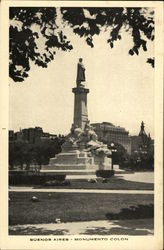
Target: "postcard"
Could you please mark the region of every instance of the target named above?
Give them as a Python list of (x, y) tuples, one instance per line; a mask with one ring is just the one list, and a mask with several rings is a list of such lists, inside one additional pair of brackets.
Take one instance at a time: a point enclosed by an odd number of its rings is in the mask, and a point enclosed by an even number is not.
[(158, 250), (163, 249), (163, 198), (163, 52), (163, 3), (158, 1), (14, 1), (1, 1), (1, 89), (0, 93), (1, 137), (0, 143), (1, 157), (1, 233), (0, 248), (5, 250), (20, 249), (94, 249), (132, 249), (136, 250), (147, 249)]

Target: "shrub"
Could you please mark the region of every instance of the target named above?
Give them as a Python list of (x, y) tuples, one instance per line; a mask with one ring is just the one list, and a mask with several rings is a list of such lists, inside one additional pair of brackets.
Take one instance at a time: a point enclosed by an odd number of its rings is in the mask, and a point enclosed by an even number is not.
[(62, 185), (65, 186), (70, 185), (71, 184), (69, 180), (64, 180), (63, 182), (62, 180)]
[(41, 174), (40, 172), (40, 174), (24, 172), (20, 172), (18, 173), (10, 173), (9, 176), (9, 185), (42, 185), (46, 182), (50, 181), (54, 181), (55, 180), (60, 182), (65, 180), (66, 175), (59, 175)]
[(153, 218), (154, 216), (154, 206), (153, 204), (145, 205), (140, 204), (136, 206), (131, 206), (127, 208), (122, 208), (120, 212), (118, 213), (107, 213), (106, 216), (108, 220), (115, 220), (138, 219)]
[(114, 175), (114, 170), (97, 170), (96, 172), (96, 176), (99, 177), (105, 178), (109, 178)]
[(57, 180), (49, 180), (51, 181), (46, 181), (44, 184), (44, 186), (57, 186), (61, 185), (61, 182)]
[[(53, 179), (60, 181), (64, 181), (66, 177), (66, 175), (62, 174), (58, 175), (52, 175)], [(49, 176), (51, 176), (50, 174)]]
[(9, 185), (35, 185), (33, 184), (39, 185), (43, 184), (45, 180), (45, 176), (32, 175), (18, 174), (13, 174), (15, 175), (10, 174), (9, 177)]
[(103, 178), (102, 183), (107, 183), (108, 181), (108, 179), (107, 178)]
[(65, 186), (70, 185), (70, 181), (66, 180), (62, 181), (58, 180), (50, 180), (52, 181), (48, 181), (44, 183), (44, 186)]

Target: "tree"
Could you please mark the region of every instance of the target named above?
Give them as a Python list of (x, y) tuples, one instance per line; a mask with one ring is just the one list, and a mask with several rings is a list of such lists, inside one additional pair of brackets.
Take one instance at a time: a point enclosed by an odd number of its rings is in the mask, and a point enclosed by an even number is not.
[(53, 157), (55, 157), (55, 155), (61, 152), (61, 146), (60, 142), (58, 138), (54, 139), (56, 140), (43, 141), (35, 144), (33, 144), (33, 149), (35, 153), (35, 160), (40, 167), (41, 170), (41, 166), (45, 164), (49, 164), (49, 159)]
[(37, 163), (41, 170), (41, 165), (45, 164), (49, 164), (49, 159), (53, 157), (57, 154), (61, 152), (61, 146), (64, 141), (64, 137), (58, 137), (53, 140), (50, 140), (40, 141), (37, 143), (30, 143), (22, 141), (17, 141), (9, 142), (9, 161), (10, 169), (14, 169), (14, 166), (20, 166), (22, 170), (23, 168), (24, 163), (26, 165), (25, 169), (28, 170), (30, 169), (30, 165), (34, 163)]
[[(133, 37), (133, 47), (128, 50), (129, 55), (138, 55), (141, 47), (145, 51), (147, 51), (147, 40), (154, 40), (154, 12), (148, 8), (96, 8), (88, 7), (90, 8), (74, 7), (65, 8), (43, 7), (10, 7), (10, 39), (9, 43), (10, 55), (10, 61), (9, 76), (16, 82), (22, 82), (28, 75), (30, 68), (30, 61), (33, 61), (37, 65), (46, 68), (49, 62), (55, 59), (55, 55), (57, 50), (69, 51), (73, 49), (73, 47), (64, 32), (64, 27), (67, 25), (72, 28), (73, 32), (80, 37), (84, 37), (87, 44), (92, 48), (94, 47), (93, 36), (98, 35), (106, 29), (109, 33), (109, 37), (107, 42), (112, 49), (114, 46), (114, 42), (122, 38), (121, 31), (123, 29)], [(44, 43), (44, 49), (40, 49), (38, 45), (41, 38)], [(154, 58), (148, 58), (147, 63), (150, 63), (154, 68)], [(58, 18), (60, 16), (61, 17), (60, 24)]]
[(21, 141), (14, 141), (9, 143), (9, 164), (11, 169), (15, 168), (13, 167), (19, 165), (23, 170), (23, 164), (26, 164), (26, 169), (29, 169), (30, 163), (32, 162), (33, 156), (33, 151), (31, 145), (25, 142)]
[(14, 165), (16, 165), (15, 148), (15, 143), (13, 142), (9, 142), (9, 165), (11, 170), (15, 169), (14, 168)]
[(108, 142), (108, 147), (112, 152), (112, 158), (113, 164), (121, 164), (130, 156), (127, 153), (126, 149), (120, 144), (115, 142)]

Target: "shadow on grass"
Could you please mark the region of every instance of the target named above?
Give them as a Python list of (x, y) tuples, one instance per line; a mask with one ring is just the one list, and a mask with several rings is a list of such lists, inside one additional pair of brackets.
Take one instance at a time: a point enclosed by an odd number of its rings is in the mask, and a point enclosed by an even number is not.
[[(147, 183), (134, 181), (126, 180), (122, 179), (122, 176), (113, 176), (109, 178), (104, 182), (103, 183), (103, 179), (99, 179), (96, 183), (91, 183), (86, 179), (77, 179), (71, 180), (69, 185), (63, 186), (63, 185), (59, 183), (56, 185), (50, 186), (46, 186), (46, 189), (62, 189), (60, 188), (69, 189), (97, 189), (116, 190), (154, 190), (154, 184), (152, 183)], [(41, 186), (34, 186), (33, 189), (39, 188), (40, 189), (45, 189), (45, 186), (43, 185)]]
[(96, 227), (91, 229), (87, 229), (84, 233), (81, 234), (92, 235), (147, 235), (152, 234), (151, 232), (146, 229), (137, 229), (134, 227), (120, 227), (119, 225), (115, 227), (110, 228), (112, 229), (108, 229), (101, 227)]
[[(108, 221), (100, 221), (100, 226), (93, 226), (85, 228), (84, 232), (80, 232), (79, 234), (92, 235), (152, 235), (154, 226), (154, 204), (144, 205), (141, 204), (136, 206), (131, 206), (128, 208), (124, 208), (118, 213), (106, 213), (106, 217)], [(66, 235), (70, 234), (70, 229), (49, 229), (42, 227), (26, 226), (14, 227), (9, 227), (9, 235)]]
[(115, 214), (113, 213), (108, 213), (107, 212), (106, 217), (112, 225), (108, 227), (95, 227), (89, 228), (85, 230), (84, 234), (93, 235), (151, 235), (153, 234), (154, 224), (154, 207), (153, 203), (148, 205), (143, 205), (131, 206), (128, 208), (122, 208), (120, 212)]
[(34, 226), (24, 227), (22, 226), (21, 228), (19, 225), (19, 228), (15, 228), (11, 229), (9, 227), (9, 235), (63, 235), (68, 234), (69, 230), (63, 229), (47, 230), (49, 229), (43, 228), (38, 228)]
[[(153, 233), (153, 220), (152, 218), (150, 219), (128, 220), (112, 221), (106, 221), (104, 225), (102, 226), (103, 221), (99, 221), (101, 226), (92, 226), (85, 228), (84, 226), (84, 232), (82, 226), (81, 228), (81, 232), (77, 233), (77, 234), (82, 235), (80, 234), (87, 235), (152, 235)], [(27, 226), (29, 227), (23, 226), (19, 226), (17, 227), (10, 227), (9, 230), (9, 235), (61, 235), (70, 235), (72, 231), (65, 229), (56, 229), (52, 230), (48, 229), (42, 227), (40, 228), (33, 226)], [(78, 228), (77, 227), (77, 232), (78, 232)]]
[(154, 205), (152, 204), (148, 204), (150, 205), (143, 205), (131, 206), (128, 208), (122, 208), (120, 212), (116, 214), (112, 213), (108, 213), (106, 214), (106, 218), (110, 220), (121, 220), (134, 219), (138, 219), (153, 218), (154, 216)]
[(131, 206), (128, 208), (124, 208), (118, 213), (107, 213), (105, 217), (109, 220), (109, 226), (105, 227), (95, 227), (89, 228), (85, 230), (84, 234), (93, 235), (151, 235), (153, 234), (154, 222), (153, 217), (154, 219), (154, 207), (154, 204), (144, 205)]

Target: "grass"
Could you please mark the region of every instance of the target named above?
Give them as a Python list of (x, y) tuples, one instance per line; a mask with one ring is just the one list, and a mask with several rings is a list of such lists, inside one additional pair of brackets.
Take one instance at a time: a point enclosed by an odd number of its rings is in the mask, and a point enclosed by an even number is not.
[[(46, 188), (55, 188), (78, 189), (97, 189), (116, 190), (153, 190), (154, 188), (154, 184), (150, 183), (145, 183), (139, 182), (129, 181), (115, 177), (110, 177), (112, 178), (109, 178), (107, 183), (103, 183), (102, 180), (103, 179), (98, 179), (97, 183), (90, 183), (86, 180), (88, 179), (78, 179), (70, 180), (70, 185), (62, 186), (64, 185), (58, 186), (46, 186)], [(40, 186), (40, 188), (45, 188), (45, 186)], [(36, 188), (38, 188), (37, 185)]]
[[(153, 219), (152, 218), (150, 219), (141, 219), (135, 220), (137, 219), (127, 220), (120, 220), (114, 221), (114, 227), (113, 225), (110, 229), (106, 229), (105, 227), (90, 228), (86, 230), (84, 234), (93, 235), (146, 235), (150, 232), (147, 231), (149, 230), (153, 231), (154, 225)], [(18, 230), (17, 234), (19, 232)]]
[[(14, 192), (10, 191), (9, 218), (9, 225), (30, 224), (51, 223), (55, 222), (56, 218), (60, 218), (62, 222), (85, 221), (98, 220), (102, 220), (107, 219), (108, 214), (118, 214), (125, 208), (129, 208), (132, 206), (145, 205), (145, 206), (153, 204), (153, 195), (149, 194), (102, 194), (80, 193), (51, 193), (51, 197), (47, 193), (41, 192), (37, 193), (33, 192)], [(35, 195), (39, 198), (39, 202), (32, 202), (31, 197)], [(124, 218), (126, 220), (126, 213)]]

